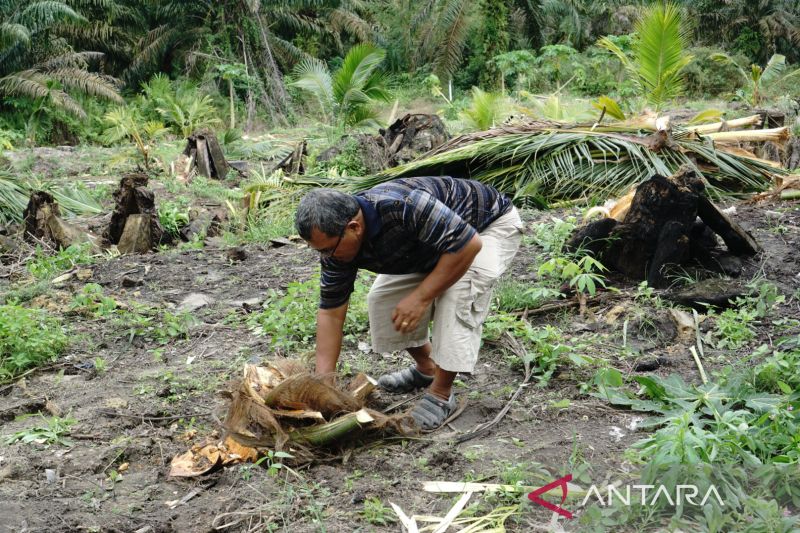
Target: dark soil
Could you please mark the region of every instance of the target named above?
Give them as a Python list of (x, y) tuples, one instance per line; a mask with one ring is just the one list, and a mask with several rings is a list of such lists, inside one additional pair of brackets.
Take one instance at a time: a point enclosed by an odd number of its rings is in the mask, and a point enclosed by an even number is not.
[[(594, 370), (564, 365), (544, 388), (531, 383), (498, 426), (479, 438), (455, 446), (453, 438), (496, 416), (523, 377), (502, 346), (486, 344), (474, 375), (463, 376), (456, 392), (469, 403), (463, 413), (444, 429), (418, 438), (353, 442), (328, 458), (271, 476), (266, 468), (234, 466), (191, 481), (167, 478), (170, 459), (206, 437), (219, 434), (228, 401), (219, 394), (249, 360), (286, 355), (271, 353), (268, 340), (253, 334), (240, 320), (249, 309), (258, 308), (268, 289), (284, 289), (289, 282), (310, 279), (317, 269), (315, 253), (301, 247), (246, 246), (243, 254), (232, 254), (219, 242), (198, 250), (116, 258), (92, 267), (92, 277), (84, 283), (74, 279), (36, 299), (35, 304), (63, 313), (73, 295), (88, 281), (102, 285), (105, 294), (128, 306), (135, 302), (176, 310), (189, 294), (201, 294), (206, 304), (192, 311), (197, 320), (186, 338), (168, 339), (163, 345), (133, 337), (111, 319), (68, 318), (73, 340), (69, 353), (55, 364), (0, 388), (0, 435), (5, 437), (43, 420), (34, 414), (69, 416), (77, 420), (71, 431), (72, 445), (0, 444), (0, 531), (47, 531), (194, 532), (217, 531), (399, 531), (399, 523), (370, 523), (363, 509), (376, 497), (386, 508), (371, 515), (372, 522), (395, 519), (388, 502), (396, 503), (408, 514), (443, 516), (454, 502), (453, 496), (423, 492), (421, 482), (476, 480), (500, 484), (520, 480), (537, 487), (588, 463), (592, 466), (577, 483), (600, 483), (631, 467), (623, 451), (646, 434), (635, 426), (641, 415), (613, 407), (581, 390), (581, 384), (591, 382)], [(591, 316), (580, 317), (575, 308), (529, 318), (535, 324), (560, 326), (566, 343), (585, 355), (605, 359), (628, 375), (640, 364), (664, 376), (675, 371), (694, 383), (700, 379), (690, 353), (661, 311), (633, 301), (636, 283), (616, 283), (621, 293), (604, 293), (589, 302)], [(797, 295), (799, 284), (800, 203), (738, 204), (735, 219), (754, 234), (766, 251), (744, 264), (743, 283), (759, 275), (777, 284), (788, 300), (775, 311), (775, 317), (800, 318)], [(402, 355), (364, 354), (350, 341), (341, 358), (353, 371), (364, 370), (374, 376), (408, 362)], [(708, 374), (776, 336), (771, 324), (760, 325), (759, 339), (738, 353), (707, 350), (705, 363)], [(551, 514), (531, 507), (505, 524), (509, 531), (529, 531), (548, 522)], [(516, 258), (512, 276), (525, 280), (533, 275), (529, 267), (540, 249), (527, 243)], [(375, 403), (385, 406), (404, 397), (378, 394)], [(196, 496), (172, 508), (166, 504), (195, 492)], [(549, 218), (554, 213), (529, 213), (528, 221)], [(628, 318), (626, 350), (622, 350), (623, 319)], [(96, 357), (106, 361), (103, 372), (91, 366)], [(111, 477), (125, 462), (128, 466), (115, 482)], [(485, 514), (498, 504), (486, 503), (477, 511)], [(567, 398), (570, 402), (566, 409), (551, 405)], [(615, 321), (607, 320), (611, 311), (623, 314)]]

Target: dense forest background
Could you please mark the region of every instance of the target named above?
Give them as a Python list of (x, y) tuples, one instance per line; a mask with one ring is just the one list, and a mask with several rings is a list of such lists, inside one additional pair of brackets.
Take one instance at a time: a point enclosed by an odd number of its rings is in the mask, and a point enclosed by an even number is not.
[[(468, 104), (471, 88), (479, 88), (473, 97), (495, 93), (516, 95), (521, 103), (534, 95), (609, 96), (624, 105), (637, 95), (634, 80), (626, 76), (621, 62), (597, 41), (604, 36), (630, 56), (637, 15), (648, 2), (563, 0), (273, 0), (171, 1), (91, 0), (39, 1), (7, 0), (0, 2), (0, 141), (5, 147), (85, 141), (111, 143), (137, 128), (152, 136), (164, 129), (182, 136), (197, 126), (212, 125), (242, 131), (298, 125), (306, 117), (347, 127), (366, 123), (378, 116), (362, 105), (436, 95), (454, 117)], [(766, 65), (775, 54), (783, 55), (788, 66), (800, 60), (800, 0), (684, 0), (677, 3), (691, 61), (681, 69), (686, 82), (681, 97), (754, 100), (745, 90), (752, 66)], [(555, 109), (556, 118), (568, 118), (569, 111)], [(722, 52), (732, 60), (726, 63), (714, 59)], [(347, 63), (344, 57), (360, 45)]]

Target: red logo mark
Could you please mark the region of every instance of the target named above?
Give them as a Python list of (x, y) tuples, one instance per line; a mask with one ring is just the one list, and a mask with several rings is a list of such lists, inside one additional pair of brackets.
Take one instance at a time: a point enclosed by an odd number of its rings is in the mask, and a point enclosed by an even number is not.
[(567, 483), (572, 480), (572, 475), (569, 474), (535, 490), (528, 494), (528, 498), (533, 502), (540, 505), (569, 519), (573, 519), (573, 514), (559, 506), (553, 504), (542, 499), (539, 495), (547, 492), (558, 486), (561, 486), (562, 492), (562, 498), (560, 503), (563, 504), (566, 499), (568, 491), (568, 487)]

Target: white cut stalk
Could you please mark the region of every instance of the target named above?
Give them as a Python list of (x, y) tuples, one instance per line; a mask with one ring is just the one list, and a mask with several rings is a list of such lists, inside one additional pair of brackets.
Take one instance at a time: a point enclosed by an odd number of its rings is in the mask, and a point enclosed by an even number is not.
[(734, 131), (711, 133), (704, 135), (716, 142), (765, 142), (769, 141), (778, 142), (787, 140), (789, 136), (789, 131), (787, 127), (768, 129), (758, 130)]
[(466, 492), (453, 506), (435, 530), (434, 533), (445, 533), (455, 519), (462, 511), (471, 497), (473, 492)]
[(751, 116), (745, 117), (728, 121), (714, 123), (695, 126), (691, 126), (684, 128), (688, 131), (701, 134), (706, 134), (720, 131), (723, 126), (729, 129), (734, 129), (749, 126), (757, 126), (761, 124), (761, 119), (760, 115), (753, 115)]
[(398, 517), (404, 527), (408, 533), (418, 533), (419, 531), (417, 524), (413, 517), (408, 517), (401, 508), (397, 505), (390, 501), (390, 505)]
[[(529, 492), (537, 489), (539, 487), (484, 483), (462, 482), (432, 481), (423, 482), (423, 490), (427, 492), (440, 493), (484, 492), (493, 492), (501, 490), (507, 492)], [(567, 483), (567, 486), (569, 495), (585, 495), (586, 491), (579, 486), (572, 483)], [(547, 493), (560, 490), (560, 486), (556, 486)]]

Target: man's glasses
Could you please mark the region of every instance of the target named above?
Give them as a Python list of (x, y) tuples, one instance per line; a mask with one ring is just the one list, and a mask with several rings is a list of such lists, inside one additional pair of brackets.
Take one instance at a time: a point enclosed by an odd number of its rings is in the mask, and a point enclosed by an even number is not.
[(341, 242), (347, 226), (346, 224), (342, 229), (338, 237), (336, 245), (332, 248), (328, 249), (318, 250), (319, 253), (322, 258), (328, 258), (334, 255), (339, 246)]

